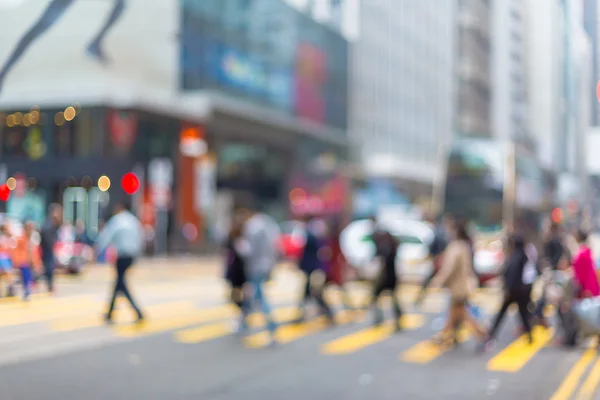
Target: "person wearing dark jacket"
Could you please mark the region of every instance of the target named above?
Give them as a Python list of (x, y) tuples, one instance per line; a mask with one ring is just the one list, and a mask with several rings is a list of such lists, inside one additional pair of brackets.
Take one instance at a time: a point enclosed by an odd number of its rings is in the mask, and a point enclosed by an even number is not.
[(42, 256), (43, 271), (47, 284), (48, 290), (50, 293), (54, 293), (54, 272), (55, 266), (54, 247), (58, 241), (59, 231), (62, 224), (62, 207), (56, 203), (49, 206), (49, 216), (46, 222), (41, 229), (41, 240), (40, 245)]
[(230, 283), (231, 289), (230, 299), (241, 310), (243, 310), (243, 287), (246, 282), (244, 259), (237, 249), (237, 242), (242, 236), (242, 223), (236, 223), (230, 233), (225, 246), (226, 254), (226, 280)]
[(495, 321), (489, 333), (487, 344), (492, 342), (508, 309), (511, 304), (516, 303), (518, 307), (519, 314), (521, 318), (523, 326), (529, 338), (529, 342), (532, 343), (533, 339), (528, 309), (527, 308), (530, 301), (530, 287), (523, 279), (525, 268), (529, 261), (526, 251), (526, 244), (524, 238), (518, 235), (514, 235), (509, 238), (510, 253), (507, 258), (505, 267), (504, 278), (505, 293), (503, 302), (499, 312), (496, 316)]
[[(545, 266), (552, 271), (555, 271), (561, 268), (561, 263), (562, 263), (569, 258), (560, 231), (560, 226), (553, 222), (550, 226), (548, 233), (543, 245), (542, 260), (541, 266)], [(546, 284), (544, 284), (541, 297), (537, 303), (535, 311), (535, 317), (536, 323), (545, 326), (549, 325), (543, 313), (546, 305), (546, 298), (545, 294), (546, 290)]]
[(377, 229), (374, 233), (373, 238), (376, 248), (376, 256), (381, 260), (381, 269), (374, 286), (371, 306), (375, 309), (375, 314), (374, 325), (381, 325), (383, 322), (383, 314), (381, 308), (377, 305), (382, 294), (387, 291), (391, 292), (394, 313), (396, 318), (394, 326), (397, 330), (401, 330), (401, 321), (402, 311), (399, 300), (396, 295), (396, 289), (398, 281), (396, 270), (396, 260), (399, 244), (398, 240), (389, 232), (385, 230)]
[(299, 260), (298, 266), (301, 272), (305, 275), (306, 279), (300, 307), (301, 315), (298, 321), (302, 321), (305, 319), (304, 312), (306, 304), (310, 298), (313, 298), (317, 303), (321, 311), (328, 319), (333, 324), (334, 318), (333, 312), (325, 301), (323, 294), (323, 285), (316, 286), (312, 284), (313, 280), (319, 272), (324, 272), (324, 260), (321, 259), (321, 251), (324, 246), (321, 239), (315, 230), (316, 221), (308, 217), (305, 220), (305, 245), (301, 256)]

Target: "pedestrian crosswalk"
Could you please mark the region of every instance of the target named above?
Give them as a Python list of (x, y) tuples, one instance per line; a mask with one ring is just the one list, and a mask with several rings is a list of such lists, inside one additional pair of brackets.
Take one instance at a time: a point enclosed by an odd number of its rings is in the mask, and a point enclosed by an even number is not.
[[(58, 335), (81, 333), (89, 342), (101, 330), (99, 337), (107, 343), (130, 340), (162, 334), (177, 346), (198, 346), (235, 335), (235, 325), (240, 316), (239, 309), (226, 301), (226, 291), (221, 288), (209, 291), (210, 296), (201, 290), (193, 291), (184, 284), (177, 290), (168, 283), (164, 292), (148, 294), (159, 289), (141, 288), (138, 293), (146, 315), (146, 322), (139, 324), (135, 323), (136, 315), (123, 304), (118, 302), (114, 325), (107, 327), (102, 317), (106, 306), (106, 293), (81, 294), (64, 297), (35, 296), (28, 302), (0, 299), (0, 346), (9, 346), (13, 337), (18, 338), (20, 330), (31, 335)], [(424, 367), (444, 358), (452, 348), (433, 342), (434, 325), (443, 325), (442, 317), (447, 305), (447, 295), (442, 291), (432, 289), (421, 307), (412, 306), (419, 290), (417, 286), (405, 285), (399, 289), (398, 294), (405, 312), (399, 321), (401, 329), (397, 333), (396, 326), (391, 320), (379, 326), (371, 326), (372, 315), (365, 309), (343, 310), (340, 292), (331, 289), (325, 297), (337, 310), (334, 327), (325, 317), (315, 316), (300, 321), (302, 314), (296, 304), (298, 296), (297, 288), (285, 288), (272, 283), (266, 290), (273, 307), (272, 317), (279, 326), (275, 334), (278, 343), (285, 346), (304, 340), (313, 348), (315, 357), (353, 357), (402, 336), (402, 347), (384, 356), (395, 362)], [(550, 347), (556, 334), (555, 330), (538, 327), (533, 332), (533, 344), (524, 336), (520, 336), (485, 355), (482, 368), (495, 373), (514, 374), (526, 368), (537, 355)], [(575, 364), (556, 392), (554, 399), (570, 399), (576, 391), (581, 398), (591, 398), (600, 383), (600, 362), (595, 347), (586, 350)], [(260, 313), (253, 313), (247, 320), (249, 333), (240, 339), (249, 352), (267, 346), (270, 342), (266, 318)], [(474, 302), (490, 316), (498, 307), (501, 294), (495, 289), (481, 289), (474, 298)], [(354, 305), (369, 305), (368, 288), (355, 286), (348, 289)], [(463, 327), (458, 336), (458, 342), (474, 342), (474, 333)], [(390, 311), (391, 302), (387, 298), (381, 305)], [(0, 364), (4, 362), (0, 347)], [(106, 335), (114, 339), (107, 342)]]

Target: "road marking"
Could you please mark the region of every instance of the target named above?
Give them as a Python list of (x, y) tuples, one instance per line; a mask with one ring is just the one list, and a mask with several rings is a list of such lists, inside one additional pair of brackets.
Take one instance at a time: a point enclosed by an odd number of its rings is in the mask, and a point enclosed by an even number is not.
[[(275, 334), (278, 343), (285, 344), (290, 343), (308, 335), (321, 331), (329, 326), (325, 317), (319, 317), (315, 319), (304, 323), (279, 326)], [(270, 340), (270, 333), (264, 331), (248, 336), (244, 340), (246, 346), (252, 348), (262, 348), (269, 344)]]
[[(51, 329), (60, 332), (73, 331), (98, 327), (106, 325), (103, 315), (86, 315), (79, 318), (67, 317), (51, 322)], [(143, 309), (146, 316), (152, 319), (175, 314), (180, 314), (184, 312), (190, 312), (196, 308), (191, 301), (179, 301), (148, 306)], [(116, 323), (130, 323), (134, 321), (137, 316), (132, 308), (120, 308), (115, 310), (114, 319)]]
[(200, 309), (193, 312), (182, 315), (172, 316), (167, 318), (154, 320), (150, 319), (141, 324), (134, 324), (118, 327), (120, 326), (113, 327), (113, 330), (117, 336), (131, 338), (155, 334), (185, 327), (197, 324), (214, 321), (220, 319), (226, 319), (234, 317), (239, 313), (233, 305), (228, 304), (204, 309)]
[(581, 379), (587, 370), (588, 367), (596, 356), (597, 353), (595, 348), (588, 348), (575, 364), (552, 397), (551, 400), (569, 400), (575, 391)]
[(0, 311), (2, 312), (10, 310), (29, 310), (43, 308), (59, 308), (66, 304), (70, 304), (82, 301), (93, 301), (94, 297), (90, 295), (81, 295), (69, 297), (52, 297), (46, 294), (39, 294), (37, 295), (32, 295), (29, 301), (24, 301), (21, 297), (3, 298), (0, 299)]
[(221, 323), (215, 323), (196, 328), (184, 330), (176, 333), (176, 338), (178, 342), (188, 344), (201, 342), (219, 338), (225, 336), (229, 335), (233, 332), (230, 323), (219, 322)]
[[(401, 353), (400, 359), (405, 362), (417, 364), (426, 364), (434, 360), (453, 348), (450, 345), (438, 344), (430, 339), (416, 344), (410, 348)], [(471, 331), (463, 327), (458, 334), (458, 339), (459, 343), (466, 342), (471, 336)]]
[[(329, 342), (321, 346), (321, 354), (334, 355), (350, 354), (385, 340), (395, 333), (395, 328), (393, 322), (389, 322), (380, 326), (366, 328), (359, 331), (339, 338)], [(424, 325), (425, 321), (425, 316), (418, 314), (409, 314), (402, 317), (401, 322), (403, 329), (410, 330), (418, 329)]]
[(1, 311), (2, 317), (0, 320), (0, 327), (4, 327), (32, 323), (49, 321), (58, 318), (97, 311), (100, 304), (100, 302), (87, 300), (89, 301), (77, 301), (66, 304), (57, 305), (56, 307), (27, 307), (16, 309)]
[[(222, 323), (200, 326), (179, 331), (175, 333), (175, 337), (176, 341), (187, 344), (198, 343), (228, 335), (232, 333), (231, 323)], [(278, 323), (285, 323), (296, 319), (301, 315), (299, 309), (295, 307), (276, 308), (273, 312), (273, 319)], [(254, 328), (263, 328), (266, 324), (266, 319), (263, 314), (257, 313), (250, 315), (247, 320), (249, 327)], [(227, 329), (220, 329), (223, 325)], [(218, 335), (216, 332), (222, 332)]]
[(533, 330), (533, 344), (529, 343), (527, 334), (521, 336), (490, 360), (487, 364), (487, 369), (491, 371), (504, 372), (517, 372), (530, 361), (533, 356), (550, 342), (554, 334), (554, 330), (536, 326)]
[(585, 381), (583, 383), (579, 392), (577, 396), (577, 400), (591, 400), (594, 396), (600, 382), (600, 360), (598, 360), (593, 367)]

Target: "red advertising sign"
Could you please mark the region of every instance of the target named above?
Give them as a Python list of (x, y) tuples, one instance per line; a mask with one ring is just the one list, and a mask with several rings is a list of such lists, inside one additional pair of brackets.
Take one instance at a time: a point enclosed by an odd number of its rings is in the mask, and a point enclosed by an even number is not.
[(111, 140), (114, 146), (121, 151), (129, 151), (135, 142), (137, 135), (138, 120), (136, 114), (132, 112), (127, 112), (114, 110), (110, 110), (108, 117), (108, 123)]

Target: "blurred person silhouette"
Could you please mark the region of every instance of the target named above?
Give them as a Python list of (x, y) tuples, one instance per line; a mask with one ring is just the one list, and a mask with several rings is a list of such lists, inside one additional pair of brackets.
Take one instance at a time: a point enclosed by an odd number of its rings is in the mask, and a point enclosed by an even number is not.
[(546, 291), (550, 280), (557, 270), (565, 269), (568, 264), (569, 255), (564, 242), (560, 224), (551, 222), (546, 231), (544, 236), (540, 266), (541, 283), (542, 289), (541, 295), (537, 303), (534, 315), (534, 322), (543, 326), (550, 326), (544, 315), (544, 310), (547, 303), (546, 296)]
[(441, 218), (437, 218), (432, 214), (427, 217), (427, 221), (434, 227), (434, 236), (432, 241), (429, 246), (429, 252), (428, 257), (432, 262), (433, 267), (431, 272), (424, 280), (419, 294), (416, 300), (416, 304), (419, 305), (423, 302), (427, 293), (427, 290), (433, 279), (442, 267), (444, 251), (448, 245), (449, 237), (449, 233), (453, 227), (454, 219), (451, 214), (446, 214)]
[[(39, 18), (29, 30), (24, 34), (0, 71), (0, 93), (6, 77), (12, 68), (19, 60), (31, 45), (36, 40), (41, 36), (58, 21), (76, 0), (52, 0)], [(111, 12), (100, 30), (88, 45), (87, 50), (88, 55), (99, 62), (105, 64), (109, 61), (102, 47), (106, 35), (122, 15), (125, 8), (125, 0), (112, 0), (114, 4)]]
[(121, 294), (128, 300), (138, 316), (137, 322), (142, 322), (144, 318), (142, 312), (133, 299), (128, 288), (126, 277), (126, 273), (143, 251), (144, 239), (144, 231), (142, 225), (137, 217), (132, 213), (127, 205), (123, 201), (114, 205), (114, 214), (106, 224), (96, 239), (96, 249), (99, 253), (110, 245), (115, 251), (117, 256), (115, 264), (116, 274), (114, 289), (105, 318), (107, 323), (112, 323), (112, 317), (117, 295)]
[(333, 312), (324, 299), (324, 281), (323, 277), (324, 269), (324, 234), (322, 222), (308, 215), (303, 218), (305, 235), (305, 244), (298, 263), (299, 270), (304, 274), (306, 280), (302, 297), (299, 307), (301, 311), (301, 315), (297, 321), (298, 322), (304, 321), (307, 304), (311, 298), (315, 300), (319, 308), (320, 312), (328, 318), (329, 322), (333, 323), (334, 319)]
[(455, 345), (459, 343), (459, 331), (462, 324), (466, 322), (474, 333), (483, 340), (485, 336), (485, 332), (469, 312), (469, 299), (476, 289), (477, 285), (477, 279), (472, 265), (473, 259), (471, 245), (471, 240), (464, 222), (455, 220), (449, 233), (449, 242), (444, 253), (444, 258), (440, 269), (431, 282), (431, 287), (446, 288), (450, 291), (450, 305), (447, 322), (442, 331), (433, 340), (443, 345), (449, 339), (453, 340)]
[(6, 223), (2, 223), (0, 226), (0, 276), (5, 282), (7, 290), (6, 294), (10, 297), (14, 295), (13, 277), (12, 275), (13, 271), (12, 254), (14, 246), (14, 241), (12, 236)]
[(34, 271), (41, 269), (41, 261), (33, 243), (32, 237), (35, 232), (35, 224), (30, 221), (25, 221), (23, 232), (19, 236), (15, 238), (15, 247), (12, 253), (12, 262), (14, 267), (20, 271), (23, 288), (23, 292), (24, 300), (28, 300), (31, 293), (32, 285), (33, 283)]
[(600, 296), (600, 286), (596, 272), (591, 250), (588, 244), (588, 233), (582, 229), (578, 229), (575, 234), (575, 239), (578, 245), (578, 250), (573, 259), (573, 274), (578, 285), (579, 288), (578, 299)]
[(341, 249), (340, 241), (340, 237), (342, 230), (342, 225), (339, 219), (335, 219), (331, 225), (329, 241), (328, 247), (329, 251), (329, 258), (325, 286), (336, 286), (340, 289), (342, 296), (344, 305), (347, 311), (353, 309), (351, 299), (349, 294), (345, 287), (345, 285), (349, 269), (349, 265)]
[(529, 342), (533, 344), (533, 338), (529, 313), (528, 306), (530, 302), (531, 287), (526, 277), (526, 267), (531, 261), (527, 254), (527, 243), (521, 234), (515, 233), (508, 238), (509, 252), (506, 259), (504, 275), (504, 299), (501, 307), (489, 332), (486, 342), (486, 347), (492, 344), (501, 323), (510, 305), (516, 302), (522, 324), (528, 337)]
[(280, 234), (278, 225), (273, 218), (259, 210), (253, 199), (246, 199), (248, 211), (245, 218), (240, 239), (236, 245), (237, 250), (243, 257), (245, 265), (245, 273), (248, 283), (248, 289), (252, 290), (252, 295), (247, 297), (244, 301), (244, 310), (242, 320), (242, 331), (246, 326), (246, 320), (254, 304), (258, 302), (267, 320), (267, 327), (271, 335), (269, 347), (276, 345), (275, 335), (277, 326), (271, 315), (271, 307), (265, 294), (264, 287), (278, 260), (278, 242)]
[(41, 238), (40, 245), (41, 255), (43, 267), (43, 273), (47, 284), (48, 292), (53, 293), (55, 292), (54, 282), (55, 260), (55, 254), (54, 252), (55, 246), (59, 240), (59, 234), (63, 221), (63, 208), (58, 204), (54, 203), (49, 206), (48, 213), (48, 217), (43, 226), (40, 233)]
[[(238, 211), (231, 230), (225, 244), (226, 256), (226, 271), (225, 278), (231, 285), (230, 299), (243, 313), (244, 309), (244, 297), (243, 288), (247, 281), (245, 271), (245, 263), (242, 254), (238, 251), (237, 242), (242, 238), (242, 234), (244, 217), (244, 211)], [(242, 313), (242, 320), (239, 327), (245, 329), (245, 320)]]
[(381, 325), (384, 321), (383, 313), (378, 304), (381, 297), (384, 292), (390, 292), (395, 316), (394, 327), (397, 331), (401, 330), (401, 325), (402, 309), (396, 291), (398, 283), (396, 264), (397, 255), (400, 244), (398, 240), (387, 230), (376, 226), (373, 235), (373, 239), (376, 249), (376, 253), (375, 257), (380, 260), (381, 267), (376, 280), (374, 284), (371, 305), (375, 312), (374, 325)]

